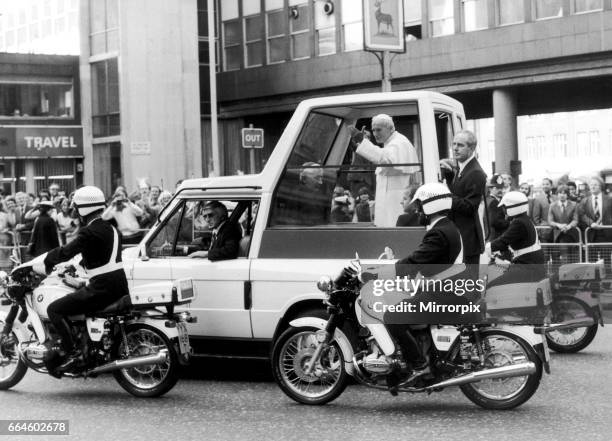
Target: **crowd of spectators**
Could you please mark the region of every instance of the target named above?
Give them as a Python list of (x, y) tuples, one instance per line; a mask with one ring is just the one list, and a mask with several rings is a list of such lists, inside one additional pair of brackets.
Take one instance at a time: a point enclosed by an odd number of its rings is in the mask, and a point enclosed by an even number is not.
[[(13, 195), (0, 194), (0, 268), (11, 268), (10, 256), (16, 246), (20, 248), (20, 256), (24, 261), (44, 253), (60, 245), (64, 245), (75, 238), (79, 228), (79, 219), (71, 208), (73, 193), (66, 194), (57, 183), (52, 183), (48, 189), (39, 190), (38, 195), (19, 191)], [(130, 193), (123, 187), (118, 187), (108, 201), (108, 206), (103, 215), (105, 219), (115, 224), (122, 236), (123, 244), (136, 244), (156, 220), (163, 206), (168, 203), (172, 196), (171, 192), (162, 190), (159, 186), (152, 186), (143, 181), (135, 192)]]

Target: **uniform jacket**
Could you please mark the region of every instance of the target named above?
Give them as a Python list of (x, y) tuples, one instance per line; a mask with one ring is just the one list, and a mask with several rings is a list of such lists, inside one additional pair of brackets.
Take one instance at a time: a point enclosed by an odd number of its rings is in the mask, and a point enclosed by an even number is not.
[(482, 222), (481, 203), (484, 209), (484, 199), (486, 184), (486, 176), (476, 158), (472, 158), (465, 166), (462, 172), (455, 177), (456, 173), (443, 169), (444, 176), (453, 196), (450, 217), (460, 231), (464, 246), (464, 256), (472, 256), (480, 254), (484, 251), (484, 227)]
[[(548, 216), (548, 224), (554, 228), (553, 233), (553, 238), (556, 243), (557, 240), (562, 233), (560, 229), (559, 230), (560, 225), (567, 224), (572, 228), (576, 227), (578, 224), (578, 208), (577, 203), (567, 200), (565, 210), (563, 210), (561, 201), (557, 200), (550, 205)], [(575, 242), (579, 242), (579, 235), (577, 230), (573, 229), (563, 234), (570, 237)]]
[(489, 240), (491, 241), (495, 239), (501, 235), (507, 228), (509, 226), (509, 222), (506, 218), (503, 209), (498, 206), (499, 200), (494, 197), (490, 197), (488, 203), (488, 210), (489, 236)]
[(224, 260), (237, 258), (239, 251), (239, 244), (242, 234), (239, 224), (226, 220), (219, 228), (216, 239), (212, 240), (208, 253), (208, 260), (213, 261)]
[[(515, 251), (535, 245), (538, 241), (537, 233), (532, 221), (525, 212), (512, 218), (508, 228), (499, 238), (491, 242), (491, 250), (505, 252), (510, 247)], [(545, 261), (543, 252), (540, 247), (540, 250), (530, 252), (513, 258), (511, 263), (526, 264), (543, 264)]]

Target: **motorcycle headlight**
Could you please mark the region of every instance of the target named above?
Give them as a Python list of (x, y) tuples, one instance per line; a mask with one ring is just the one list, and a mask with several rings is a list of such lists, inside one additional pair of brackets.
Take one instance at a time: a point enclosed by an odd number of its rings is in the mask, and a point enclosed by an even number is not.
[(317, 283), (317, 288), (321, 291), (325, 293), (329, 293), (331, 290), (333, 286), (333, 282), (331, 277), (329, 276), (322, 276)]

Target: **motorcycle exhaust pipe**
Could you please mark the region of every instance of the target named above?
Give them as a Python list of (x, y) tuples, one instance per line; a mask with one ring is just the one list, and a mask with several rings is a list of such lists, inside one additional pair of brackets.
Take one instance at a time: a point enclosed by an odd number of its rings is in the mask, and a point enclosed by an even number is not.
[(589, 316), (588, 318), (578, 319), (573, 319), (556, 324), (552, 324), (544, 329), (547, 333), (549, 332), (566, 329), (575, 328), (585, 327), (589, 327), (595, 324), (595, 320)]
[(483, 380), (488, 379), (504, 378), (528, 375), (536, 373), (536, 365), (532, 362), (525, 362), (512, 365), (488, 369), (481, 371), (473, 372), (459, 377), (446, 380), (424, 388), (422, 390), (431, 390), (439, 388), (444, 388), (454, 386), (458, 386)]
[(87, 375), (97, 375), (118, 370), (153, 364), (161, 364), (167, 361), (169, 357), (168, 351), (165, 349), (155, 354), (130, 358), (125, 360), (117, 360), (112, 362), (95, 368), (87, 372)]

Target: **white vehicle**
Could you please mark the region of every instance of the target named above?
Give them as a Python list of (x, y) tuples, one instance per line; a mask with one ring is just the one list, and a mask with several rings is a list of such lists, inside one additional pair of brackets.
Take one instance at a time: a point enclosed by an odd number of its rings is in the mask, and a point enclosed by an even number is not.
[[(198, 322), (187, 325), (195, 354), (268, 358), (272, 341), (286, 329), (291, 321), (306, 316), (324, 316), (321, 293), (314, 287), (320, 275), (340, 270), (348, 258), (358, 252), (364, 263), (381, 263), (380, 259), (406, 255), (419, 243), (425, 231), (423, 227), (396, 227), (392, 225), (377, 225), (376, 219), (359, 217), (357, 200), (352, 214), (349, 207), (339, 207), (333, 191), (340, 187), (356, 199), (360, 189), (366, 188), (371, 200), (376, 192), (376, 169), (410, 170), (410, 183), (415, 186), (440, 179), (439, 159), (450, 157), (453, 134), (465, 127), (463, 106), (457, 101), (439, 93), (420, 91), (337, 96), (308, 100), (300, 103), (261, 173), (256, 175), (205, 178), (185, 180), (160, 215), (159, 220), (138, 246), (124, 251), (123, 259), (130, 286), (189, 277), (193, 279), (198, 296), (189, 309)], [(419, 162), (408, 164), (375, 164), (358, 160), (350, 145), (349, 126), (368, 127), (372, 117), (382, 113), (392, 116), (397, 130), (408, 138), (416, 150)], [(206, 248), (210, 235), (199, 216), (199, 209), (209, 200), (220, 201), (232, 208), (230, 220), (241, 223), (243, 235), (239, 257), (230, 260), (212, 261), (187, 257), (194, 251)], [(318, 190), (311, 190), (302, 186), (307, 171), (317, 171)], [(304, 204), (319, 208), (318, 218), (305, 215)], [(342, 209), (345, 221), (334, 218), (333, 210)], [(374, 210), (370, 201), (366, 201), (372, 214)]]

